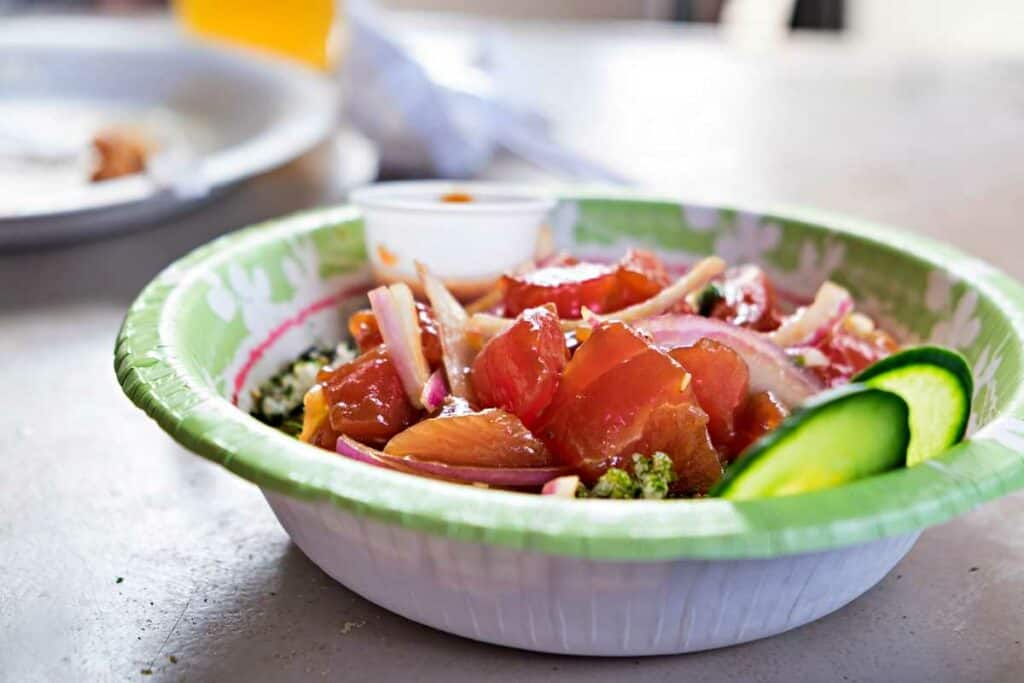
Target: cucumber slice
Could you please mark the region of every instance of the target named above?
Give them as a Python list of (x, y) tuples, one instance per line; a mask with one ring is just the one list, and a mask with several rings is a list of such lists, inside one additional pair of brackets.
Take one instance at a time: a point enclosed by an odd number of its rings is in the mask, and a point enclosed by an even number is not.
[(909, 405), (911, 438), (906, 463), (908, 467), (941, 454), (963, 438), (970, 413), (973, 381), (968, 363), (961, 355), (948, 349), (934, 346), (922, 346), (904, 350), (877, 362), (860, 373), (853, 381), (880, 388), (899, 394)]
[(728, 499), (740, 500), (791, 495), (828, 488), (901, 467), (904, 463), (910, 436), (907, 404), (900, 396), (887, 391), (858, 384), (851, 384), (818, 395), (784, 420), (778, 428), (755, 443), (727, 472), (710, 494)]

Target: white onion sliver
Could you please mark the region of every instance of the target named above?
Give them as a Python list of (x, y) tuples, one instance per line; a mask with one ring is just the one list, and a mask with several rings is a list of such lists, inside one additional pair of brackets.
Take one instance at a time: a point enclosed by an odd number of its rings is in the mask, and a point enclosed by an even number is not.
[[(499, 334), (510, 327), (513, 323), (514, 319), (487, 313), (477, 313), (468, 318), (467, 329), (472, 332), (488, 338)], [(574, 321), (562, 320), (561, 323), (563, 330), (568, 331), (574, 327), (567, 323), (580, 321)]]
[(467, 314), (472, 314), (489, 310), (497, 306), (502, 301), (503, 293), (500, 286), (496, 286), (480, 297), (469, 303), (465, 307)]
[(424, 386), (429, 376), (429, 368), (423, 353), (421, 335), (415, 303), (410, 288), (403, 282), (386, 287), (379, 287), (367, 293), (385, 345), (410, 402), (417, 407), (422, 407), (421, 398)]
[(830, 360), (821, 350), (816, 347), (810, 346), (798, 346), (796, 347), (789, 347), (785, 349), (786, 354), (796, 362), (797, 364), (807, 368), (824, 367), (830, 365)]
[(810, 305), (800, 309), (783, 321), (779, 328), (767, 335), (772, 342), (780, 346), (810, 346), (815, 345), (831, 333), (853, 309), (853, 300), (847, 289), (827, 280), (819, 289)]
[(624, 322), (632, 322), (661, 314), (686, 297), (689, 293), (700, 289), (707, 285), (711, 280), (724, 272), (726, 268), (725, 262), (717, 256), (711, 256), (703, 259), (691, 268), (675, 282), (662, 290), (651, 298), (620, 310), (598, 316), (602, 320), (616, 320)]
[(467, 325), (469, 318), (465, 310), (439, 279), (432, 275), (424, 264), (416, 262), (417, 270), (426, 295), (431, 304), (438, 330), (442, 353), (442, 359), (451, 393), (455, 396), (473, 401), (472, 389), (468, 376), (473, 359), (475, 355), (466, 337)]
[(750, 374), (750, 386), (753, 391), (769, 391), (788, 407), (792, 408), (824, 388), (817, 377), (794, 365), (782, 349), (771, 342), (762, 334), (718, 320), (695, 315), (664, 315), (637, 323), (636, 327), (649, 333), (657, 345), (666, 348), (693, 345), (702, 338), (707, 338), (730, 347), (746, 361)]
[[(562, 319), (560, 323), (563, 331), (570, 331), (583, 327), (592, 327), (594, 323), (603, 320), (615, 320), (625, 322), (633, 322), (663, 313), (691, 293), (702, 288), (725, 270), (726, 264), (720, 257), (710, 256), (698, 262), (676, 281), (649, 299), (617, 311), (599, 315), (589, 311), (580, 319)], [(469, 329), (486, 337), (491, 337), (505, 330), (513, 323), (514, 319), (479, 312), (470, 318)]]

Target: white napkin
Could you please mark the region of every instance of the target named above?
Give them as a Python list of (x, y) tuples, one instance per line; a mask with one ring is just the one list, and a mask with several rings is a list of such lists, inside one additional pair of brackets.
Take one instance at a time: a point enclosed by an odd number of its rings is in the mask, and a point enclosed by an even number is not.
[(432, 73), (414, 55), (386, 33), (370, 1), (350, 0), (348, 7), (350, 45), (341, 75), (348, 115), (352, 123), (379, 146), (383, 171), (391, 175), (469, 178), (480, 172), (499, 148), (503, 148), (551, 172), (576, 180), (624, 184), (626, 179), (561, 147), (551, 136), (546, 118), (498, 97), (489, 74), (469, 64)]

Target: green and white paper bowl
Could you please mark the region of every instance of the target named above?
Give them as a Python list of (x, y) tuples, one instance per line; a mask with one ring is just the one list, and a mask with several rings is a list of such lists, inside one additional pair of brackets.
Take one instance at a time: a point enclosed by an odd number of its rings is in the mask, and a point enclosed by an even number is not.
[(907, 341), (928, 340), (960, 349), (973, 364), (976, 390), (969, 439), (934, 461), (826, 491), (758, 501), (574, 501), (455, 485), (376, 468), (307, 446), (248, 417), (248, 390), (310, 344), (337, 342), (345, 328), (336, 303), (369, 284), (360, 215), (350, 206), (318, 210), (258, 225), (218, 239), (171, 265), (145, 289), (129, 311), (116, 346), (116, 373), (127, 395), (179, 443), (260, 486), (285, 529), (314, 562), (351, 590), (410, 619), (478, 640), (543, 651), (596, 655), (635, 655), (685, 652), (724, 646), (773, 635), (818, 618), (848, 603), (880, 580), (910, 549), (921, 530), (1024, 485), (1024, 396), (1021, 388), (1024, 288), (988, 265), (941, 244), (866, 223), (804, 211), (754, 213), (645, 199), (589, 196), (562, 199), (551, 220), (559, 242), (581, 254), (617, 256), (630, 244), (656, 248), (669, 262), (688, 262), (712, 252), (734, 262), (761, 262), (785, 291), (808, 296), (827, 277), (851, 289), (861, 307)]

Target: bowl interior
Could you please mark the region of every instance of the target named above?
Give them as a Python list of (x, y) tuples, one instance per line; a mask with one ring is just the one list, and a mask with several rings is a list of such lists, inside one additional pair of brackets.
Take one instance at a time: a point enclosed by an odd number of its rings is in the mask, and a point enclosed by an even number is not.
[(461, 487), (366, 467), (293, 441), (247, 417), (248, 391), (307, 346), (338, 342), (345, 326), (338, 304), (369, 285), (360, 214), (346, 207), (316, 211), (254, 227), (209, 244), (167, 269), (141, 296), (127, 318), (118, 345), (117, 370), (127, 393), (179, 441), (259, 484), (300, 498), (324, 498), (402, 524), (460, 537), (564, 553), (640, 559), (675, 556), (763, 556), (836, 547), (917, 529), (946, 519), (986, 499), (1024, 485), (1024, 424), (1021, 420), (1022, 289), (1016, 283), (988, 265), (942, 245), (877, 226), (801, 211), (759, 213), (635, 198), (578, 197), (561, 200), (550, 221), (559, 245), (589, 257), (617, 258), (627, 246), (656, 248), (670, 264), (684, 265), (712, 252), (732, 263), (762, 263), (782, 289), (795, 298), (810, 297), (822, 281), (830, 278), (851, 289), (860, 307), (906, 342), (930, 341), (959, 349), (971, 362), (977, 379), (969, 441), (926, 465), (814, 494), (742, 503), (713, 500), (635, 503), (553, 501), (534, 496)]

